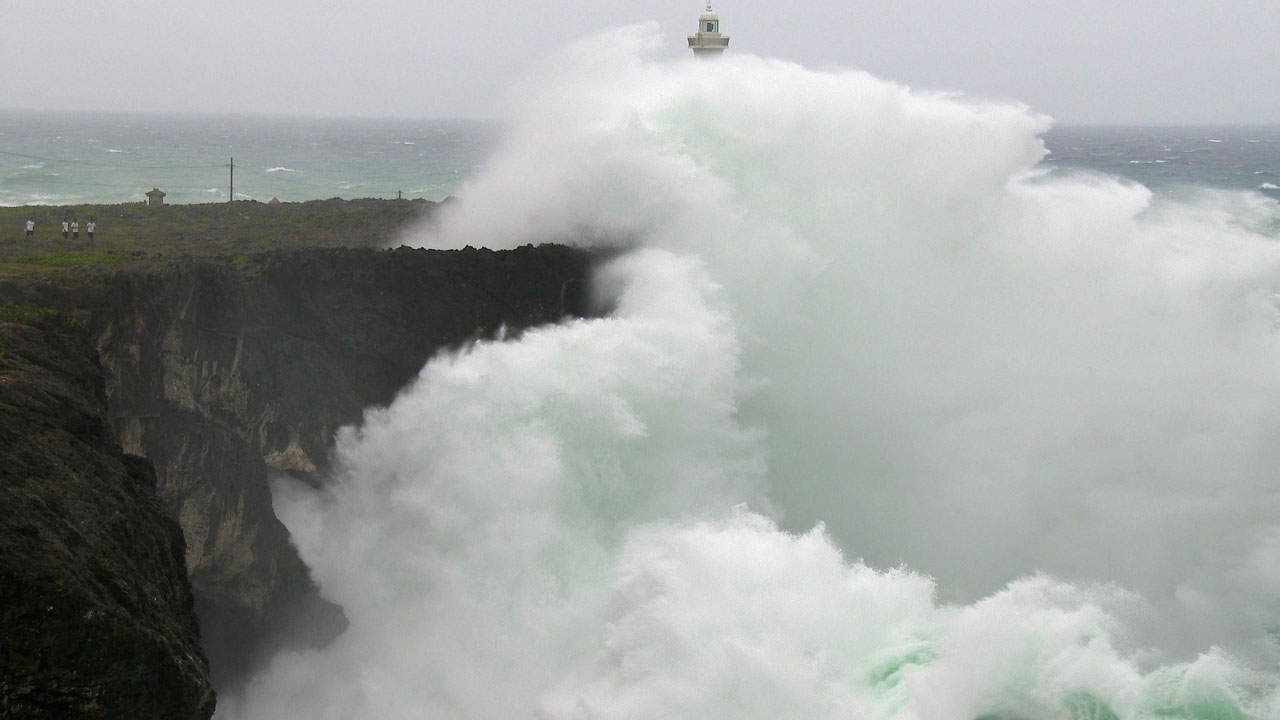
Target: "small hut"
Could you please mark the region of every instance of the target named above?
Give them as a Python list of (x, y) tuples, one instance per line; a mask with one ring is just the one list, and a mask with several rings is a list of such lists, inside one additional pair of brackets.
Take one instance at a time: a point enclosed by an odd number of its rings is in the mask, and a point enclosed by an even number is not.
[(153, 190), (146, 193), (146, 206), (159, 206), (164, 204), (164, 198), (166, 193), (154, 187)]

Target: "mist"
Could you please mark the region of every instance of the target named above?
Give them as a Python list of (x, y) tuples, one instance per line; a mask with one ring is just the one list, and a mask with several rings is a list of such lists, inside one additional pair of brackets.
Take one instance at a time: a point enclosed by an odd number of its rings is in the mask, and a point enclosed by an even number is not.
[[(0, 108), (92, 112), (255, 114), (334, 117), (491, 118), (510, 79), (570, 42), (610, 27), (652, 20), (661, 28), (663, 61), (687, 56), (685, 41), (705, 3), (699, 0), (656, 0), (643, 4), (613, 0), (514, 5), (489, 1), (462, 3), (367, 0), (361, 3), (305, 0), (285, 5), (236, 0), (204, 4), (117, 0), (109, 5), (72, 0), (5, 0), (0, 13), (9, 40), (0, 46)], [(1235, 0), (1228, 9), (1205, 3), (1134, 0), (1121, 4), (1092, 1), (1067, 5), (1002, 1), (978, 5), (932, 0), (897, 5), (869, 0), (818, 0), (782, 7), (764, 0), (717, 0), (732, 53), (791, 59), (813, 68), (854, 67), (918, 89), (960, 90), (978, 97), (1018, 100), (1070, 123), (1280, 123), (1280, 98), (1266, 90), (1280, 84), (1280, 48), (1274, 41), (1280, 6), (1264, 0)]]
[(1206, 191), (1179, 201), (1112, 177), (1048, 172), (1039, 166), (1049, 119), (1020, 106), (916, 91), (866, 75), (734, 54), (714, 63), (652, 61), (661, 40), (651, 25), (617, 30), (578, 44), (544, 64), (509, 98), (509, 136), (457, 202), (406, 240), (432, 248), (556, 241), (627, 248), (599, 277), (596, 292), (616, 310), (608, 319), (573, 321), (433, 359), (397, 400), (339, 436), (337, 473), (323, 494), (281, 481), (275, 502), (326, 596), (345, 607), (351, 626), (328, 650), (283, 656), (224, 712), (230, 717), (741, 717), (1214, 716), (1276, 716), (1274, 628), (1280, 546), (1275, 484), (1279, 350), (1277, 342), (1275, 202), (1247, 194)]

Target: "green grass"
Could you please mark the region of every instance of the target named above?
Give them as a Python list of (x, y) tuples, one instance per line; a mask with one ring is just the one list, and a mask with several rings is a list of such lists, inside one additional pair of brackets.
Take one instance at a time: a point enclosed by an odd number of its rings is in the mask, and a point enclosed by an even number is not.
[(39, 307), (26, 304), (17, 304), (8, 302), (0, 306), (0, 322), (28, 324), (33, 324), (41, 319), (56, 316), (57, 312), (51, 308)]
[(21, 256), (0, 259), (0, 263), (11, 263), (19, 265), (28, 265), (40, 267), (61, 268), (78, 267), (98, 263), (108, 265), (116, 264), (130, 260), (130, 256), (118, 254), (112, 252), (100, 253), (85, 252), (81, 253), (56, 251), (50, 253)]
[[(0, 207), (0, 277), (63, 276), (97, 272), (120, 266), (142, 266), (185, 256), (225, 258), (228, 263), (244, 267), (252, 256), (266, 252), (312, 247), (382, 246), (393, 243), (401, 232), (434, 210), (436, 204), (418, 200), (335, 199), (273, 205), (253, 201), (150, 207), (138, 204)], [(79, 240), (63, 239), (59, 226), (63, 218), (78, 218), (82, 227)], [(84, 225), (91, 216), (97, 220), (95, 239), (89, 242)], [(27, 239), (23, 228), (28, 217), (37, 223), (33, 239)]]

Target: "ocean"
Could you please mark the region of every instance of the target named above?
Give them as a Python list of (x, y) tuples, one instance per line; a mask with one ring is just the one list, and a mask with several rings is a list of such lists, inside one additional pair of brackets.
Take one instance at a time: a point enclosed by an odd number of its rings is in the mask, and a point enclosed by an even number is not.
[[(595, 278), (596, 297), (614, 311), (435, 356), (393, 402), (338, 433), (334, 472), (321, 491), (283, 476), (273, 480), (273, 503), (325, 596), (342, 605), (351, 624), (328, 648), (282, 653), (242, 692), (219, 697), (220, 718), (836, 719), (991, 720), (1280, 717), (1280, 261), (1273, 190), (1275, 128), (1058, 128), (1022, 107), (919, 92), (854, 71), (820, 71), (737, 53), (711, 63), (653, 61), (654, 30), (630, 27), (582, 42), (547, 67), (474, 156), (457, 162), (459, 197), (405, 240), (424, 247), (511, 246), (557, 238), (626, 249)], [(265, 182), (279, 166), (354, 183), (362, 177), (339, 167), (362, 147), (389, 153), (430, 152), (429, 134), (374, 132), (379, 123), (290, 123), (278, 142), (298, 155), (242, 155)], [(232, 151), (224, 138), (211, 150), (170, 154), (210, 166)], [(150, 146), (98, 137), (96, 159)], [(6, 131), (3, 150), (53, 160), (57, 145), (33, 151)], [(302, 127), (326, 127), (337, 148), (310, 146)], [(380, 190), (411, 184), (395, 174), (378, 179)]]
[[(142, 202), (151, 188), (163, 189), (169, 203), (224, 202), (234, 189), (236, 199), (298, 201), (333, 198), (418, 198), (438, 201), (457, 193), (462, 183), (477, 175), (504, 135), (497, 121), (305, 118), (291, 117), (112, 114), (0, 110), (0, 206), (93, 204)], [(1044, 133), (1046, 169), (1087, 170), (1125, 178), (1161, 190), (1201, 187), (1251, 191), (1280, 198), (1280, 126), (1064, 126), (1054, 126)]]
[(460, 182), (474, 174), (498, 134), (493, 123), (456, 120), (376, 120), (235, 116), (87, 114), (0, 110), (0, 205), (59, 205), (143, 202), (147, 191), (159, 187), (169, 203), (226, 202), (234, 188), (235, 200), (296, 201), (334, 198), (398, 198), (441, 200), (455, 193)]
[(1066, 126), (1050, 128), (1044, 137), (1050, 153), (1043, 165), (1050, 168), (1088, 170), (1125, 178), (1156, 189), (1203, 187), (1259, 192), (1275, 199), (1280, 188), (1280, 126)]

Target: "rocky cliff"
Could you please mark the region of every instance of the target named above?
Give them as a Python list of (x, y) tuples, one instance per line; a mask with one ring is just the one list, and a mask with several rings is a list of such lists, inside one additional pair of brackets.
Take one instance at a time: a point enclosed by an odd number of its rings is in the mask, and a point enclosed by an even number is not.
[(0, 322), (0, 718), (208, 718), (214, 709), (214, 695), (199, 637), (185, 563), (183, 535), (155, 494), (155, 474), (147, 461), (124, 454), (108, 425), (103, 378), (89, 333), (64, 319), (37, 315), (25, 323)]
[(72, 287), (26, 282), (0, 284), (0, 297), (55, 308), (79, 319), (91, 332), (105, 370), (110, 426), (126, 451), (146, 458), (156, 467), (159, 494), (186, 537), (185, 558), (215, 679), (222, 687), (234, 684), (256, 659), (283, 643), (325, 642), (344, 626), (341, 610), (321, 600), (272, 510), (267, 478), (270, 472), (286, 472), (314, 483), (321, 482), (335, 429), (358, 420), (365, 407), (387, 403), (433, 353), (507, 328), (511, 332), (586, 312), (584, 289), (590, 258), (582, 252), (556, 245), (512, 250), (317, 249), (244, 256), (231, 261), (188, 259), (145, 270), (103, 274)]

